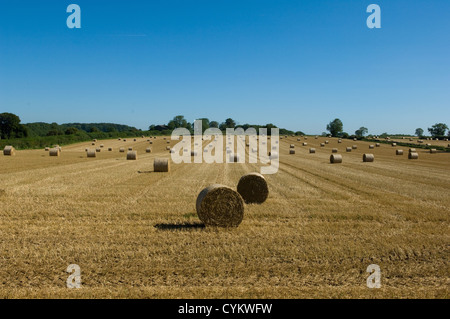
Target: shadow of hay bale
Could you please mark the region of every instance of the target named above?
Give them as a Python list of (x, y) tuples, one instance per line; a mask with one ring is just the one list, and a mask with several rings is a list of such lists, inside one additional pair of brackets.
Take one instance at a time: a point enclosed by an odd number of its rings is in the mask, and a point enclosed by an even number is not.
[(160, 230), (185, 230), (200, 229), (204, 229), (205, 225), (202, 223), (183, 223), (179, 224), (173, 223), (166, 223), (162, 224), (156, 224), (154, 227)]

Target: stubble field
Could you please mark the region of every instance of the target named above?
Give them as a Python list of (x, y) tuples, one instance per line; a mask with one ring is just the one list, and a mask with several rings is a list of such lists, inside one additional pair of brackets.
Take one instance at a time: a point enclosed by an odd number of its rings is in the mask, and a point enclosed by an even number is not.
[[(369, 150), (369, 143), (326, 138), (330, 143), (320, 148), (323, 138), (308, 137), (308, 147), (293, 137), (280, 140), (280, 167), (277, 174), (266, 175), (270, 193), (266, 202), (260, 205), (246, 205), (244, 220), (238, 228), (228, 229), (203, 227), (194, 211), (197, 194), (206, 186), (217, 183), (235, 188), (240, 177), (246, 173), (260, 170), (261, 164), (181, 164), (172, 164), (170, 173), (153, 173), (153, 158), (170, 156), (162, 137), (158, 137), (150, 146), (146, 139), (122, 141), (114, 140), (97, 141), (106, 145), (96, 158), (86, 158), (85, 148), (92, 148), (91, 143), (82, 143), (64, 147), (60, 157), (51, 157), (43, 150), (18, 151), (14, 157), (0, 155), (0, 297), (9, 298), (421, 298), (449, 298), (450, 208), (450, 153), (431, 154), (418, 148), (419, 160), (408, 160), (408, 148), (385, 145)], [(82, 289), (67, 289), (67, 266), (75, 263), (81, 267)], [(366, 267), (375, 263), (381, 267), (381, 289), (368, 289)], [(126, 153), (119, 153), (119, 147), (132, 147), (138, 151), (138, 161), (126, 161)], [(343, 164), (329, 164), (329, 155), (335, 146), (343, 156)], [(374, 153), (375, 163), (362, 163), (362, 153)], [(289, 155), (289, 144), (295, 144), (296, 155)], [(358, 145), (358, 149), (346, 154), (345, 147)], [(404, 156), (395, 156), (395, 149), (404, 149)], [(316, 154), (308, 154), (309, 147), (316, 147)], [(146, 147), (152, 147), (152, 153), (145, 154)]]

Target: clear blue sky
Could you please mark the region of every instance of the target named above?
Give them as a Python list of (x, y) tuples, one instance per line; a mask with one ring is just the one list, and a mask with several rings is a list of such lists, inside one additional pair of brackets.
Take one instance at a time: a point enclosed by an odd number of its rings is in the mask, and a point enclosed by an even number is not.
[[(0, 112), (11, 112), (20, 116), (23, 122), (111, 122), (131, 125), (146, 130), (150, 124), (167, 123), (174, 115), (182, 114), (190, 121), (202, 116), (221, 122), (230, 117), (241, 123), (265, 124), (273, 123), (281, 127), (313, 134), (324, 132), (326, 124), (338, 116), (343, 122), (345, 131), (352, 133), (361, 126), (367, 127), (370, 133), (413, 133), (418, 126), (425, 130), (438, 122), (450, 123), (450, 0), (413, 1), (409, 0), (312, 0), (308, 1), (278, 0), (222, 0), (96, 1), (92, 0), (50, 1), (0, 0)], [(381, 6), (382, 29), (368, 29), (366, 8), (371, 2)], [(73, 2), (81, 7), (81, 29), (68, 29), (66, 8)]]

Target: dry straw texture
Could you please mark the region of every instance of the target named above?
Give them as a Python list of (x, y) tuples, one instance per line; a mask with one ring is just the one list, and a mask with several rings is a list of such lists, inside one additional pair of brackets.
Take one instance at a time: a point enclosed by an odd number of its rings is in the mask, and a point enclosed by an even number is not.
[(90, 158), (95, 158), (96, 156), (96, 151), (94, 150), (88, 150), (87, 153), (87, 157)]
[(14, 156), (15, 154), (15, 148), (12, 146), (5, 146), (4, 151), (3, 149), (3, 154), (6, 156)]
[(169, 172), (170, 168), (170, 163), (168, 158), (155, 158), (154, 161), (154, 172)]
[(419, 156), (417, 152), (410, 152), (408, 156), (408, 159), (418, 159)]
[(127, 160), (137, 160), (137, 152), (135, 151), (129, 151), (127, 154)]
[(334, 164), (335, 163), (342, 163), (342, 155), (338, 154), (332, 154), (330, 157), (330, 163)]
[(374, 155), (372, 154), (364, 154), (363, 157), (363, 162), (373, 162), (374, 160)]
[(49, 155), (52, 156), (60, 156), (60, 149), (58, 148), (52, 148), (51, 150), (50, 148)]
[(199, 218), (206, 226), (225, 227), (235, 227), (239, 226), (243, 219), (244, 215), (244, 202), (240, 194), (227, 186), (217, 184), (213, 184), (202, 190), (197, 198), (196, 205), (196, 210)]
[(240, 194), (246, 203), (263, 203), (267, 199), (269, 192), (268, 185), (266, 180), (262, 174), (256, 173), (250, 173), (241, 177), (238, 183), (237, 188), (238, 193)]

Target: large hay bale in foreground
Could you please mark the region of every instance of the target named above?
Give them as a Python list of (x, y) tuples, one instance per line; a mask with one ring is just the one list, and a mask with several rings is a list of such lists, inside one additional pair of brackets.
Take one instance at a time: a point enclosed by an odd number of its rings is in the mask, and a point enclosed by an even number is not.
[(330, 163), (334, 164), (335, 163), (342, 163), (342, 155), (338, 154), (332, 154), (330, 157)]
[(137, 151), (128, 151), (127, 156), (127, 160), (137, 160)]
[(60, 156), (60, 149), (58, 148), (52, 148), (51, 150), (50, 148), (49, 155), (52, 156)]
[(396, 151), (396, 155), (403, 155), (404, 152), (402, 151), (404, 150), (398, 149)]
[(309, 150), (309, 154), (310, 152), (311, 154), (316, 152), (315, 148), (310, 148)]
[(12, 146), (5, 146), (4, 150), (3, 151), (3, 155), (6, 156), (14, 156), (15, 154), (15, 148)]
[(238, 193), (240, 194), (246, 203), (263, 203), (267, 199), (269, 192), (267, 183), (263, 175), (256, 173), (250, 173), (245, 175), (241, 177), (238, 183), (237, 188)]
[(199, 218), (206, 226), (229, 227), (235, 227), (239, 226), (243, 219), (244, 215), (244, 201), (240, 194), (227, 186), (217, 184), (213, 184), (202, 190), (197, 197), (196, 206), (196, 210)]
[(169, 172), (170, 168), (170, 163), (168, 158), (155, 158), (154, 161), (154, 172)]
[(88, 150), (87, 153), (87, 157), (90, 158), (94, 158), (96, 157), (96, 153), (98, 153), (94, 150)]
[(408, 159), (418, 159), (419, 156), (417, 152), (410, 152), (408, 156)]
[(372, 154), (363, 154), (363, 162), (374, 162), (374, 155)]

